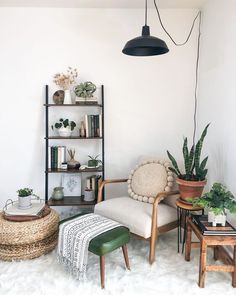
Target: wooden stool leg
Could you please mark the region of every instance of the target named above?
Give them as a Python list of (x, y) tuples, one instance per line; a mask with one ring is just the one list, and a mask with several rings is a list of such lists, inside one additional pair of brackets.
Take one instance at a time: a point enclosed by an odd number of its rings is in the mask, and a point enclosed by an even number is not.
[(218, 259), (218, 249), (219, 251), (218, 246), (214, 246), (213, 252), (214, 251), (213, 257), (216, 262)]
[(125, 261), (126, 267), (129, 271), (130, 269), (129, 260), (128, 256), (128, 252), (127, 245), (126, 244), (122, 246), (122, 249)]
[(105, 280), (105, 256), (100, 256), (100, 269), (101, 285), (102, 290), (105, 286), (105, 282), (104, 284)]
[(199, 276), (199, 286), (200, 288), (204, 288), (205, 284), (205, 280), (206, 266), (206, 256), (207, 246), (206, 244), (202, 239), (201, 244), (200, 255), (200, 259)]
[(234, 272), (232, 274), (232, 286), (235, 287), (236, 287), (236, 246), (234, 246), (233, 262), (234, 266)]
[(186, 261), (190, 261), (191, 251), (191, 246), (192, 234), (192, 230), (187, 220), (187, 235), (185, 249), (185, 259)]

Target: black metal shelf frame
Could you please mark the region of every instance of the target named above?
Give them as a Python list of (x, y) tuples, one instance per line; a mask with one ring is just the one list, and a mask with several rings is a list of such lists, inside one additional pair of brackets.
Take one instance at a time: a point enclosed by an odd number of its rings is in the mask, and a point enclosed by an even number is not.
[[(104, 150), (105, 146), (104, 133), (105, 128), (104, 127), (104, 85), (101, 85), (101, 104), (97, 104), (91, 105), (87, 104), (80, 104), (58, 105), (49, 103), (49, 87), (50, 86), (46, 85), (45, 90), (45, 105), (44, 103), (45, 111), (45, 167), (45, 203), (48, 204), (49, 202), (49, 174), (54, 173), (69, 173), (70, 171), (55, 170), (55, 171), (50, 170), (48, 166), (49, 156), (48, 150), (49, 148), (49, 139), (60, 139), (64, 140), (71, 139), (79, 139), (77, 140), (86, 139), (100, 139), (102, 142), (102, 162), (103, 164), (102, 169), (94, 170), (90, 170), (86, 169), (85, 171), (81, 170), (77, 173), (82, 173), (97, 172), (102, 174), (102, 180), (106, 179), (105, 178), (105, 154)], [(74, 137), (68, 138), (56, 136), (49, 136), (49, 108), (54, 106), (67, 107), (100, 107), (102, 116), (102, 137), (84, 138)], [(78, 205), (75, 201), (75, 204), (71, 203), (71, 207), (72, 205), (85, 206), (90, 205), (85, 202), (79, 202)], [(49, 205), (61, 206), (63, 202), (52, 202)], [(103, 194), (104, 196), (104, 191)], [(76, 202), (76, 197), (75, 200)]]

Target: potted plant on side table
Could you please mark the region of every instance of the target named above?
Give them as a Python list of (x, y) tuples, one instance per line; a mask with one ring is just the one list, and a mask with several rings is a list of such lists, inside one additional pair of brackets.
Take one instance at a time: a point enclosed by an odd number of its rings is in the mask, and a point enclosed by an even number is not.
[(31, 203), (31, 197), (33, 196), (38, 197), (34, 194), (33, 193), (33, 189), (27, 188), (22, 188), (24, 189), (20, 189), (17, 191), (18, 195), (19, 209), (27, 209), (31, 208), (32, 204)]
[(190, 203), (188, 199), (200, 198), (207, 181), (206, 180), (207, 171), (206, 166), (208, 158), (209, 157), (205, 157), (201, 162), (201, 153), (204, 139), (207, 134), (207, 130), (210, 124), (208, 124), (203, 131), (199, 140), (198, 139), (197, 145), (193, 144), (189, 152), (188, 147), (188, 142), (187, 138), (184, 138), (183, 149), (183, 154), (185, 170), (183, 174), (180, 170), (176, 160), (168, 150), (167, 152), (168, 156), (173, 166), (168, 168), (177, 175), (176, 183), (178, 183), (180, 194), (180, 200), (186, 203)]
[(214, 227), (216, 224), (220, 224), (225, 227), (227, 210), (232, 213), (236, 213), (236, 201), (234, 198), (233, 194), (229, 191), (228, 191), (226, 187), (220, 183), (214, 183), (210, 191), (206, 193), (199, 199), (197, 199), (193, 200), (193, 205), (196, 206), (200, 206), (208, 209), (208, 222), (212, 222)]

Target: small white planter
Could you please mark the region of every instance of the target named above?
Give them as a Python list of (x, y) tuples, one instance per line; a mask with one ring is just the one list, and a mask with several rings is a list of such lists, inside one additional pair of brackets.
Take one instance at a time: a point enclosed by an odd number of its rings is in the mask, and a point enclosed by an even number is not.
[(208, 222), (211, 222), (213, 226), (217, 226), (215, 225), (220, 224), (223, 226), (225, 226), (226, 220), (226, 215), (224, 214), (215, 215), (212, 211), (209, 211), (208, 214)]
[(70, 137), (71, 136), (72, 132), (70, 128), (71, 127), (65, 127), (67, 128), (64, 127), (60, 127), (62, 128), (58, 129), (59, 136), (66, 137)]
[(84, 195), (84, 201), (86, 201), (91, 202), (95, 200), (95, 194), (93, 190), (85, 190)]
[(27, 209), (31, 208), (32, 204), (31, 203), (31, 195), (23, 197), (18, 196), (19, 208), (20, 209)]
[(72, 104), (72, 101), (71, 94), (70, 90), (65, 90), (64, 93), (64, 104)]

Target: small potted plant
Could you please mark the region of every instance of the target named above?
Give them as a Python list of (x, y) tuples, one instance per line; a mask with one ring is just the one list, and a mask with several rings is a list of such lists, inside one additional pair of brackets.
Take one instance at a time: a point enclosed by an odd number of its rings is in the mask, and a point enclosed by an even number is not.
[(73, 131), (76, 126), (76, 123), (73, 121), (69, 121), (69, 119), (66, 119), (60, 118), (58, 123), (57, 121), (54, 125), (51, 126), (54, 131), (54, 126), (58, 131), (59, 135), (62, 137), (70, 137)]
[(20, 189), (17, 191), (18, 195), (19, 208), (22, 209), (28, 209), (32, 206), (31, 201), (31, 196), (36, 196), (33, 194), (33, 190), (29, 188), (22, 188), (24, 189)]
[(197, 143), (198, 144), (193, 144), (189, 152), (188, 143), (187, 138), (184, 138), (183, 148), (183, 152), (185, 171), (181, 172), (175, 159), (170, 153), (171, 152), (167, 151), (168, 156), (172, 164), (172, 167), (169, 167), (170, 171), (171, 171), (177, 175), (176, 181), (179, 185), (180, 197), (183, 202), (189, 203), (188, 199), (197, 198), (201, 197), (204, 187), (206, 184), (206, 179), (207, 171), (206, 166), (208, 158), (209, 157), (205, 157), (202, 161), (200, 161), (202, 148), (205, 136), (207, 135), (207, 130), (210, 124), (208, 124), (203, 131), (200, 138)]
[(97, 158), (100, 156), (98, 155), (94, 157), (93, 157), (89, 155), (88, 158), (89, 156), (90, 160), (88, 160), (88, 167), (91, 168), (96, 168), (100, 165), (98, 164), (103, 162)]
[(96, 85), (89, 81), (82, 83), (74, 87), (74, 91), (76, 95), (76, 97), (81, 98), (83, 99), (81, 100), (76, 98), (76, 102), (80, 102), (95, 101), (93, 95), (96, 90)]
[(77, 69), (73, 69), (70, 67), (69, 66), (66, 72), (67, 73), (59, 73), (55, 74), (53, 78), (54, 78), (53, 82), (61, 88), (63, 89), (64, 93), (64, 104), (72, 104), (70, 89), (70, 86), (75, 84), (77, 76), (78, 78), (78, 73)]
[(212, 222), (214, 227), (216, 224), (220, 224), (225, 227), (227, 210), (232, 213), (236, 213), (236, 201), (232, 193), (226, 189), (226, 187), (220, 183), (214, 183), (210, 191), (204, 194), (201, 198), (193, 200), (192, 202), (194, 206), (200, 206), (208, 209), (208, 222)]

